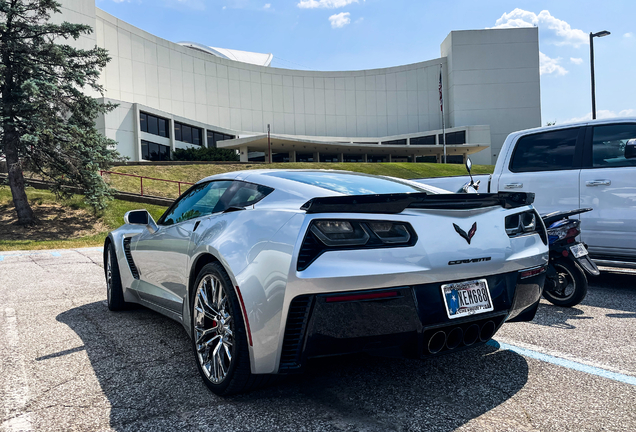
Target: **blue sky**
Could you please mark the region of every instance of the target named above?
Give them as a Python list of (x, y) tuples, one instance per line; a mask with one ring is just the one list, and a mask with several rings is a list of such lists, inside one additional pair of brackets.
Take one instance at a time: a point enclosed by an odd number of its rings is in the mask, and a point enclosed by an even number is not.
[(412, 63), (439, 57), (441, 43), (450, 31), (493, 27), (538, 26), (540, 38), (542, 121), (562, 123), (591, 117), (590, 74), (588, 33), (604, 30), (612, 32), (610, 36), (594, 39), (595, 59), (597, 114), (599, 118), (618, 116), (636, 117), (636, 2), (629, 0), (588, 1), (582, 0), (536, 1), (464, 0), (142, 0), (97, 0), (97, 6), (117, 17), (151, 33), (171, 41), (192, 41), (211, 46), (274, 54), (272, 66), (293, 69), (330, 70), (351, 70), (386, 67)]

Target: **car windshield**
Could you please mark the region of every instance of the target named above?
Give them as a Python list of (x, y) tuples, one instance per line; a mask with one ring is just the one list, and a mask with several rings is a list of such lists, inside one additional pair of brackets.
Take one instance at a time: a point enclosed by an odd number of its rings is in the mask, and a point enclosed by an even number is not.
[(295, 181), (319, 187), (333, 191), (349, 195), (363, 195), (380, 194), (403, 193), (427, 193), (427, 190), (411, 184), (388, 178), (355, 173), (320, 171), (281, 171), (266, 174), (273, 176)]

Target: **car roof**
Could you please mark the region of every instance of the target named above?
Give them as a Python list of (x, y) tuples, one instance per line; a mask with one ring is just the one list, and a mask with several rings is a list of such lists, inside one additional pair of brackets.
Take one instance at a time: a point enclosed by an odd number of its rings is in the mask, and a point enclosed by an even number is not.
[[(360, 177), (360, 183), (374, 179), (395, 183), (397, 189), (401, 189), (405, 186), (413, 188), (413, 192), (417, 192), (417, 189), (422, 189), (422, 192), (439, 193), (439, 190), (420, 183), (412, 182), (408, 180), (342, 170), (300, 169), (258, 169), (254, 170), (244, 170), (214, 175), (204, 178), (200, 182), (225, 179), (238, 180), (259, 184), (299, 195), (308, 198), (341, 195), (356, 195), (360, 193), (348, 192), (346, 187), (341, 188), (327, 186), (316, 180), (323, 176), (327, 178), (332, 177), (330, 185), (334, 184), (333, 179), (345, 179), (345, 176)], [(304, 181), (301, 177), (304, 172), (314, 181)], [(382, 193), (369, 190), (363, 194)], [(398, 190), (386, 193), (394, 193)]]
[(516, 131), (510, 134), (512, 136), (522, 135), (550, 130), (554, 130), (593, 125), (600, 125), (622, 123), (636, 123), (636, 117), (619, 117), (617, 118), (613, 118), (589, 120), (569, 123), (565, 123), (556, 125), (544, 126), (533, 128)]

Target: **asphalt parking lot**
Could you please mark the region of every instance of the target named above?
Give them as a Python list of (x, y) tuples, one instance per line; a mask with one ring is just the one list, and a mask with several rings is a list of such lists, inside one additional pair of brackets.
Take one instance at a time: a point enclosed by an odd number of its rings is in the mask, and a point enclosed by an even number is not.
[(559, 308), (543, 302), (533, 323), (506, 324), (490, 344), (477, 349), (423, 361), (352, 356), (314, 361), (304, 375), (290, 377), (275, 385), (249, 394), (222, 400), (207, 390), (199, 377), (185, 332), (180, 325), (142, 307), (116, 314), (107, 311), (100, 249), (0, 253), (0, 411), (2, 428), (7, 431), (111, 430), (122, 431), (196, 430), (223, 431), (279, 430), (298, 431), (513, 431), (627, 431), (636, 429), (636, 273), (605, 273), (592, 281), (584, 304), (572, 309)]

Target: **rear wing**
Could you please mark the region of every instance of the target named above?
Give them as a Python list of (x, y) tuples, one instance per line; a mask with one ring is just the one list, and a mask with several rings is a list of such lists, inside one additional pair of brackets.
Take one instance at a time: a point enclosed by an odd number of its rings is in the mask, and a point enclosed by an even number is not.
[(441, 194), (409, 193), (365, 195), (354, 195), (312, 198), (300, 208), (308, 213), (364, 213), (397, 214), (408, 208), (431, 209), (472, 209), (496, 206), (500, 206), (507, 209), (525, 206), (533, 203), (535, 194), (524, 192), (500, 192), (495, 194)]

